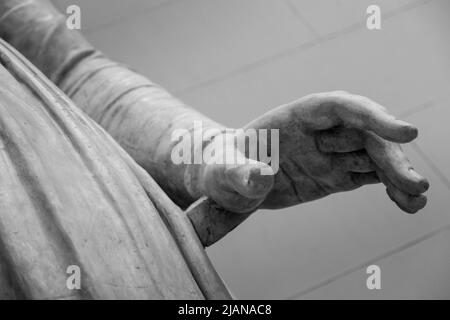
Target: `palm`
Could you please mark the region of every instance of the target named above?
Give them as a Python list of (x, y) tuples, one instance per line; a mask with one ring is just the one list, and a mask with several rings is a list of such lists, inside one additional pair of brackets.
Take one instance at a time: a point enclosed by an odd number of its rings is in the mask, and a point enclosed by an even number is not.
[[(316, 143), (316, 134), (313, 132), (305, 132), (300, 129), (293, 130), (292, 135), (286, 130), (280, 129), (280, 160), (279, 169), (275, 175), (274, 186), (270, 193), (268, 194), (264, 203), (265, 207), (276, 208), (285, 207), (321, 198), (335, 192), (353, 189), (354, 185), (349, 177), (341, 167), (334, 165), (332, 158), (328, 155), (318, 150)], [(288, 123), (285, 127), (292, 128), (293, 124)]]

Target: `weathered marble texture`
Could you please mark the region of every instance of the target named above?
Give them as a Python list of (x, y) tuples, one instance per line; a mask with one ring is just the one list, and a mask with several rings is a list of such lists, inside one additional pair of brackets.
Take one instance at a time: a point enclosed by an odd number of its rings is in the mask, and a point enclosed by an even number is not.
[(172, 131), (176, 128), (185, 128), (191, 131), (195, 121), (202, 121), (205, 127), (223, 128), (223, 126), (205, 117), (172, 96), (165, 90), (133, 70), (126, 66), (111, 60), (93, 47), (78, 31), (68, 29), (65, 22), (66, 16), (59, 12), (48, 0), (7, 0), (0, 3), (0, 35), (27, 58), (74, 101), (76, 105), (104, 128), (163, 188), (178, 205), (186, 207), (202, 195), (197, 186), (187, 181), (185, 176), (197, 176), (200, 166), (184, 165), (174, 165), (170, 158), (170, 152), (174, 143), (170, 140)]
[[(200, 299), (229, 298), (229, 294), (212, 267), (195, 232), (186, 216), (165, 194), (151, 177), (132, 160), (129, 156), (107, 133), (80, 110), (58, 89), (24, 58), (4, 42), (0, 41), (0, 195), (0, 299), (61, 299)], [(81, 269), (81, 290), (69, 290), (66, 286), (68, 265), (78, 265)]]
[[(65, 17), (46, 0), (5, 0), (0, 3), (0, 35), (20, 51), (71, 97), (76, 104), (105, 129), (145, 170), (151, 174), (173, 201), (184, 208), (205, 194), (213, 199), (222, 207), (241, 214), (234, 215), (207, 201), (200, 203), (188, 213), (203, 244), (210, 244), (219, 239), (259, 207), (276, 209), (316, 200), (337, 192), (349, 191), (367, 184), (384, 182), (389, 196), (404, 211), (414, 213), (425, 206), (426, 198), (423, 194), (428, 188), (428, 182), (414, 170), (398, 144), (412, 141), (417, 135), (416, 128), (389, 115), (383, 107), (364, 97), (340, 91), (313, 94), (274, 109), (251, 122), (245, 129), (280, 129), (280, 170), (273, 176), (260, 176), (259, 169), (264, 165), (255, 161), (249, 166), (174, 164), (170, 157), (175, 142), (171, 141), (171, 130), (183, 128), (192, 133), (194, 123), (200, 120), (205, 128), (225, 129), (221, 125), (205, 117), (173, 97), (166, 91), (127, 67), (110, 60), (94, 48), (77, 32), (65, 28)], [(169, 221), (176, 235), (182, 234), (176, 230), (180, 225)], [(188, 251), (189, 247), (181, 240), (181, 247)]]

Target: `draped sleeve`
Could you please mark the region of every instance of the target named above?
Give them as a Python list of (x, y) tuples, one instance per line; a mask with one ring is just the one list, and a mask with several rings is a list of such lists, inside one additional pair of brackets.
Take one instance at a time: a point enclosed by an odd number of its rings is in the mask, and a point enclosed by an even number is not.
[[(4, 42), (0, 42), (0, 298), (57, 299), (187, 299), (226, 298), (228, 295), (206, 256), (202, 246), (180, 209), (174, 205), (148, 174), (138, 166), (118, 144), (99, 126), (80, 110), (38, 70), (16, 51)], [(67, 284), (69, 266), (78, 266), (81, 271), (81, 290), (72, 290)]]

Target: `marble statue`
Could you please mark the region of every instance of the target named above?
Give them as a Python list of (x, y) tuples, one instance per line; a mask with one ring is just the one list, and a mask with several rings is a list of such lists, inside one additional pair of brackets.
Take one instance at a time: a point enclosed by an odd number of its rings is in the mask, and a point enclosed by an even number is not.
[[(171, 151), (180, 142), (171, 139), (174, 128), (193, 132), (193, 123), (200, 121), (205, 129), (215, 129), (209, 138), (212, 142), (229, 130), (176, 99), (164, 89), (126, 66), (111, 60), (96, 49), (78, 32), (67, 28), (64, 17), (48, 0), (1, 0), (0, 5), (0, 85), (0, 298), (54, 299), (59, 298), (89, 299), (118, 298), (153, 299), (227, 299), (231, 296), (205, 254), (203, 247), (218, 241), (252, 213), (261, 208), (278, 209), (320, 199), (334, 193), (353, 190), (368, 184), (384, 183), (389, 198), (405, 212), (414, 213), (426, 206), (427, 180), (415, 171), (399, 145), (416, 139), (419, 131), (413, 125), (396, 119), (382, 106), (366, 97), (341, 91), (312, 94), (278, 107), (247, 124), (243, 129), (279, 129), (279, 171), (263, 176), (260, 169), (268, 169), (268, 164), (254, 158), (244, 163), (223, 163), (175, 164), (171, 159)], [(69, 290), (66, 285), (68, 265), (79, 265), (82, 271), (82, 284), (80, 290)], [(236, 148), (236, 156), (244, 159), (250, 155)], [(209, 144), (203, 143), (198, 151), (203, 153)], [(243, 131), (235, 130), (236, 138)]]

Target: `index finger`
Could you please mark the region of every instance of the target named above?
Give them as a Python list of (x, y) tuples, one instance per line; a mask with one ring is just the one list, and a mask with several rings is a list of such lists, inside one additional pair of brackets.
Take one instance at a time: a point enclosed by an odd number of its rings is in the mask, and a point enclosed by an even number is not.
[(377, 103), (365, 97), (342, 92), (334, 92), (336, 93), (325, 94), (324, 99), (325, 106), (328, 105), (335, 117), (339, 119), (342, 125), (356, 128), (364, 130), (369, 130), (383, 138), (394, 142), (405, 143), (412, 141), (418, 136), (418, 130), (413, 125), (397, 119), (392, 115), (388, 114), (385, 108)]

